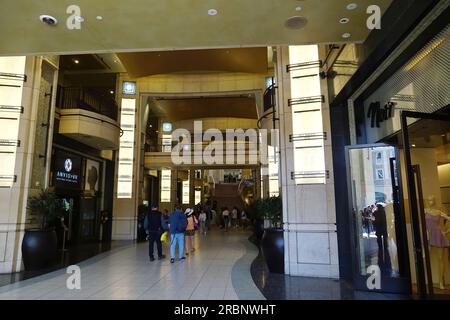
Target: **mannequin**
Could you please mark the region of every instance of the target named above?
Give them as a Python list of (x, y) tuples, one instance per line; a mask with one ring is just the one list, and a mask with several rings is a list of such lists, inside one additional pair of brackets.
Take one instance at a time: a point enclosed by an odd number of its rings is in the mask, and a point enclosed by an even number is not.
[(430, 195), (427, 200), (428, 204), (428, 208), (425, 209), (426, 217), (425, 215), (426, 224), (428, 232), (429, 242), (430, 247), (437, 251), (437, 255), (439, 260), (438, 263), (439, 287), (442, 289), (445, 289), (444, 276), (444, 270), (445, 264), (444, 255), (444, 251), (450, 247), (450, 242), (442, 229), (440, 223), (441, 219), (445, 219), (450, 221), (450, 216), (449, 216), (436, 208), (436, 203), (434, 195)]

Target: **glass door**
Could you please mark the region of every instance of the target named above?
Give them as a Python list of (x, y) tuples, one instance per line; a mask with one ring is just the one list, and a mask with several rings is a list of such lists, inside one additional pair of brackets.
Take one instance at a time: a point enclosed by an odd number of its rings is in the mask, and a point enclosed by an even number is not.
[(409, 206), (410, 210), (412, 235), (411, 240), (414, 259), (414, 276), (412, 280), (413, 292), (422, 297), (437, 297), (450, 298), (450, 161), (450, 117), (446, 115), (435, 115), (410, 112), (402, 112), (402, 123), (403, 145), (407, 178)]
[(348, 179), (351, 229), (353, 271), (355, 288), (359, 290), (370, 290), (386, 292), (406, 293), (410, 291), (410, 287), (406, 245), (406, 241), (402, 206), (400, 202), (401, 194), (397, 148), (382, 144), (374, 145), (349, 146), (346, 151)]

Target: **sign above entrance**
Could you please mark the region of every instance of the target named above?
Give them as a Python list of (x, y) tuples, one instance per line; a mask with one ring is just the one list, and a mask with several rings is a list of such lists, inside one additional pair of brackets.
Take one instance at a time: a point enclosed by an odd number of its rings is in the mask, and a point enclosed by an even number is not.
[(81, 178), (80, 173), (81, 161), (81, 157), (69, 153), (63, 152), (56, 152), (55, 160), (54, 179), (54, 184), (56, 189), (80, 189), (80, 184)]

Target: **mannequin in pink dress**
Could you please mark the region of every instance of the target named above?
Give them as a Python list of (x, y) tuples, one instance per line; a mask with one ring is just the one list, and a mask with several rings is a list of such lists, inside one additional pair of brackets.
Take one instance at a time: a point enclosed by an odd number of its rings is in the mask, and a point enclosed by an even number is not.
[(434, 196), (428, 196), (428, 203), (429, 207), (425, 209), (426, 217), (425, 215), (426, 224), (428, 232), (429, 243), (430, 247), (437, 251), (438, 259), (439, 259), (438, 264), (439, 286), (441, 289), (445, 289), (445, 285), (444, 268), (445, 268), (444, 251), (450, 247), (450, 242), (446, 236), (440, 225), (440, 220), (443, 219), (450, 221), (450, 216), (449, 216), (436, 208), (436, 204)]

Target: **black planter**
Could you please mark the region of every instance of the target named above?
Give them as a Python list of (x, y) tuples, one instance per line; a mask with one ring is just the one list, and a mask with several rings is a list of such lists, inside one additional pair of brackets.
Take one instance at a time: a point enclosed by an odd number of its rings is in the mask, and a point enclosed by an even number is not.
[(284, 238), (282, 229), (271, 228), (265, 230), (262, 238), (261, 245), (262, 252), (270, 272), (275, 273), (284, 273)]
[(30, 229), (25, 231), (25, 234), (22, 243), (22, 255), (24, 266), (26, 271), (31, 271), (44, 269), (50, 267), (55, 263), (57, 250), (57, 236), (55, 230), (50, 230)]
[(262, 239), (264, 231), (264, 219), (255, 219), (254, 224), (254, 229), (256, 238), (260, 241)]

